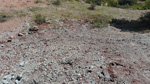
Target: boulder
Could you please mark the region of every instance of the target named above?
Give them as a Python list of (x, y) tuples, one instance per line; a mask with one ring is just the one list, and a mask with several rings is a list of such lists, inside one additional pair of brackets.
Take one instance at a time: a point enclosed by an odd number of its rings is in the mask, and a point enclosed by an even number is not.
[(29, 31), (38, 31), (38, 26), (34, 26), (30, 28), (29, 27)]

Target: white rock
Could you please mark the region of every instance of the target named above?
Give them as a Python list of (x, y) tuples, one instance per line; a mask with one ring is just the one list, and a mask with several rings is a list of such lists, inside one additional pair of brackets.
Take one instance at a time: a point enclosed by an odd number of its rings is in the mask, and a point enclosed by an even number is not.
[(7, 75), (3, 77), (3, 79), (7, 79), (10, 80), (11, 79), (11, 75)]
[(95, 67), (92, 65), (91, 64), (90, 69), (93, 69)]
[(10, 83), (6, 80), (2, 80), (2, 83), (4, 84), (8, 84)]
[(28, 61), (24, 62), (26, 61), (23, 61), (19, 63), (19, 66), (23, 66), (28, 63)]
[(21, 62), (20, 61), (19, 66), (23, 66), (25, 64), (24, 60), (23, 62)]
[(25, 34), (21, 33), (18, 33), (18, 36), (23, 36)]
[(19, 81), (17, 80), (15, 80), (15, 84), (19, 84)]

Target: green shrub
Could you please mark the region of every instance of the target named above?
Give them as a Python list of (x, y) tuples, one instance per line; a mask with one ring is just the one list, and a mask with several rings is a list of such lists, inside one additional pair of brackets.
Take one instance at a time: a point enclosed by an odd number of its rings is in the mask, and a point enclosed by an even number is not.
[(74, 0), (79, 2), (81, 0)]
[(51, 4), (51, 0), (45, 0), (47, 1), (47, 5), (50, 5)]
[(8, 19), (12, 17), (12, 16), (5, 13), (1, 13), (0, 16), (0, 23), (7, 21)]
[(40, 15), (42, 14), (38, 14), (34, 16), (34, 22), (37, 24), (42, 24), (46, 22), (45, 16)]
[(41, 0), (35, 0), (35, 3), (41, 3)]
[[(84, 0), (85, 2), (90, 4), (101, 5), (105, 5), (106, 7), (106, 5), (110, 7), (114, 7), (125, 8), (130, 8), (140, 10), (144, 10), (142, 9), (146, 10), (144, 9), (150, 9), (150, 0)], [(91, 6), (90, 8), (92, 8), (92, 5)]]
[(54, 1), (52, 4), (55, 5), (58, 5), (56, 6), (61, 5), (61, 1), (59, 0)]
[(91, 10), (95, 10), (95, 6), (97, 6), (95, 4), (91, 4), (89, 8), (87, 9)]
[(136, 10), (142, 10), (143, 9), (142, 6), (135, 5), (130, 8), (132, 8)]
[(124, 31), (131, 31), (142, 32), (149, 31), (150, 29), (150, 24), (149, 26), (150, 20), (150, 12), (149, 12), (145, 14), (142, 15), (144, 16), (142, 16), (137, 20), (133, 20), (119, 19), (112, 19), (111, 24), (116, 27), (119, 28)]
[(100, 5), (104, 2), (106, 1), (104, 0), (86, 0), (86, 4), (87, 3), (93, 4)]
[(149, 22), (150, 24), (150, 12), (149, 12), (145, 14), (141, 17), (139, 19), (142, 24), (145, 24), (150, 27)]
[(111, 17), (105, 16), (98, 14), (94, 15), (89, 16), (88, 20), (87, 18), (88, 22), (90, 22), (92, 24), (92, 28), (100, 28), (107, 27), (110, 21), (111, 21)]
[(138, 1), (136, 0), (118, 0), (119, 4), (120, 5), (124, 5), (128, 4), (131, 5), (136, 3)]
[(143, 9), (150, 9), (150, 0), (146, 0), (145, 5), (144, 4)]
[(42, 8), (40, 7), (29, 7), (28, 10), (32, 12), (34, 12), (42, 10)]
[(108, 2), (108, 6), (113, 7), (117, 7), (118, 5), (118, 0), (108, 0), (107, 4)]

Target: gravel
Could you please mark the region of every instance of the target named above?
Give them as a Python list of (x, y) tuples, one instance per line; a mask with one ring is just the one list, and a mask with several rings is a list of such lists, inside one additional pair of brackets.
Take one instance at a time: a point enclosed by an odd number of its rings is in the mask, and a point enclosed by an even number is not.
[(57, 20), (57, 24), (53, 25), (54, 24), (45, 24), (38, 26), (38, 30), (35, 32), (30, 32), (28, 27), (24, 32), (27, 34), (21, 35), (16, 34), (15, 38), (11, 39), (11, 43), (4, 40), (0, 40), (0, 84), (108, 84), (106, 83), (113, 84), (150, 84), (150, 70), (149, 68), (150, 64), (150, 43), (149, 38), (150, 40), (150, 34), (141, 34), (137, 33), (135, 34), (127, 32), (123, 32), (118, 29), (114, 28), (110, 26), (108, 28), (96, 29), (91, 29), (90, 24), (81, 21), (73, 20), (72, 21), (66, 20)]

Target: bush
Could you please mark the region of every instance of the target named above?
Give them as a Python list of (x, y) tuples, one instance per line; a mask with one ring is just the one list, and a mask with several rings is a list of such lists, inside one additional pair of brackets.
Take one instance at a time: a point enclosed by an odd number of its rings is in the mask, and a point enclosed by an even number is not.
[(141, 23), (142, 24), (146, 25), (150, 27), (149, 22), (150, 24), (150, 12), (147, 13), (143, 15), (143, 16), (139, 18), (139, 20)]
[(29, 7), (28, 10), (32, 12), (35, 12), (43, 10), (43, 8), (41, 7)]
[(35, 0), (35, 3), (41, 3), (41, 0)]
[[(150, 9), (150, 0), (85, 0), (86, 2), (86, 3), (98, 5), (105, 5), (106, 7), (106, 5), (110, 7), (114, 7), (125, 8), (130, 8), (140, 10), (144, 10), (142, 9), (146, 10), (144, 9)], [(91, 8), (90, 6), (89, 8), (93, 9), (94, 7), (93, 8), (91, 4)]]
[(46, 0), (47, 2), (46, 1), (47, 5), (49, 5), (51, 4), (51, 0)]
[(5, 13), (1, 13), (0, 16), (0, 23), (7, 21), (8, 19), (12, 17), (12, 16), (9, 15)]
[(108, 6), (113, 7), (117, 7), (118, 5), (118, 0), (108, 0)]
[(150, 9), (150, 0), (146, 0), (145, 5), (144, 4), (143, 9)]
[(104, 2), (106, 1), (104, 0), (86, 0), (86, 3), (93, 4), (100, 5)]
[(112, 19), (112, 20), (111, 24), (116, 27), (119, 28), (124, 31), (129, 31), (142, 32), (146, 32), (150, 31), (150, 24), (149, 26), (150, 20), (150, 12), (147, 13), (142, 16), (137, 20), (133, 20), (119, 19)]
[(119, 5), (126, 5), (127, 4), (131, 5), (136, 3), (138, 1), (136, 0), (118, 0)]
[(95, 10), (95, 6), (97, 6), (95, 4), (91, 4), (89, 8), (87, 9), (91, 10)]
[(55, 5), (61, 5), (61, 1), (59, 0), (54, 1), (52, 4)]
[(136, 10), (142, 10), (143, 8), (143, 4), (135, 4), (131, 6), (128, 7)]
[(38, 14), (34, 16), (34, 22), (37, 24), (42, 24), (46, 22), (45, 16), (40, 15), (42, 14)]
[(110, 17), (101, 15), (99, 14), (95, 14), (97, 15), (93, 15), (89, 16), (88, 20), (87, 18), (88, 22), (90, 22), (92, 24), (92, 28), (100, 28), (107, 27), (111, 19)]

